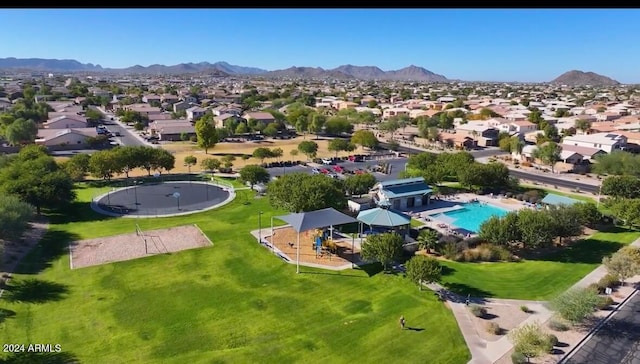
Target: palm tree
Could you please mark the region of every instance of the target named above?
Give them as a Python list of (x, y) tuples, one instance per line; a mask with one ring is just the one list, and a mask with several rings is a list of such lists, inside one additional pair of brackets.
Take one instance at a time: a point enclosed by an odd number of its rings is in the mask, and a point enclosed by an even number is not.
[(435, 230), (427, 229), (423, 229), (419, 234), (417, 238), (419, 249), (426, 249), (429, 253), (437, 247), (438, 240), (439, 238), (438, 234)]
[(473, 131), (472, 129), (471, 134), (473, 138), (473, 141), (474, 147), (477, 147), (477, 138), (479, 135), (478, 131), (474, 130)]

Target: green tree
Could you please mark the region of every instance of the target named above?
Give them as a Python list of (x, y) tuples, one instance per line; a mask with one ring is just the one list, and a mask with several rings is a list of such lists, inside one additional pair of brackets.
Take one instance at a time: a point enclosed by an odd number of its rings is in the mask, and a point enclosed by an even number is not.
[(264, 164), (264, 160), (273, 156), (271, 149), (263, 147), (259, 147), (254, 150), (252, 154), (253, 157), (260, 160), (262, 165), (263, 162)]
[(93, 121), (94, 122), (100, 121), (102, 118), (102, 113), (97, 110), (92, 108), (88, 108), (85, 113), (85, 117), (89, 120)]
[(242, 135), (248, 133), (248, 129), (247, 125), (243, 122), (240, 122), (235, 129), (235, 134), (238, 135)]
[(368, 193), (371, 189), (377, 182), (376, 178), (372, 175), (368, 173), (363, 174), (348, 176), (344, 181), (344, 186), (346, 190), (352, 195), (360, 195)]
[(635, 226), (640, 225), (640, 199), (628, 199), (614, 198), (607, 201), (606, 205), (611, 212), (611, 214), (628, 226)]
[(631, 199), (640, 196), (640, 179), (633, 176), (624, 175), (622, 176), (608, 176), (602, 183), (602, 188), (601, 190), (602, 194), (614, 197), (627, 198)]
[(99, 151), (92, 154), (90, 159), (89, 166), (89, 171), (94, 177), (101, 178), (106, 180), (110, 180), (113, 176), (117, 169), (117, 165), (115, 153), (110, 150), (102, 150), (104, 151)]
[(624, 284), (625, 280), (634, 276), (640, 273), (640, 266), (637, 261), (632, 255), (622, 251), (617, 251), (617, 252), (608, 257), (603, 257), (602, 263), (606, 268), (609, 273), (619, 278), (621, 283)]
[(359, 145), (364, 148), (375, 149), (379, 143), (374, 133), (368, 130), (359, 130), (352, 134), (351, 141), (354, 145)]
[(316, 139), (318, 139), (319, 134), (321, 133), (325, 124), (327, 120), (326, 116), (321, 114), (316, 113), (312, 113), (314, 114), (311, 114), (311, 121), (308, 127), (309, 132), (313, 133), (316, 135)]
[(251, 190), (257, 184), (261, 182), (268, 183), (270, 179), (270, 175), (268, 171), (264, 168), (260, 166), (256, 165), (247, 165), (239, 171), (240, 176), (240, 180), (244, 183), (250, 183)]
[(189, 167), (188, 168), (189, 173), (191, 173), (191, 167), (197, 164), (197, 159), (196, 157), (192, 155), (189, 155), (184, 157), (184, 164)]
[[(59, 166), (54, 159), (46, 154), (38, 147), (27, 147), (20, 151), (17, 158), (0, 171), (0, 190), (5, 193), (18, 196), (24, 201), (35, 207), (39, 216), (42, 208), (63, 209), (76, 198), (71, 177), (63, 170)], [(37, 154), (39, 150), (41, 154)]]
[(575, 204), (571, 206), (576, 212), (578, 214), (580, 223), (585, 226), (589, 227), (593, 227), (602, 220), (602, 214), (594, 203), (585, 202), (581, 202)]
[(541, 326), (537, 321), (533, 323), (527, 323), (510, 331), (508, 336), (510, 340), (514, 345), (514, 351), (522, 354), (528, 359), (549, 354), (553, 347), (553, 343), (550, 338), (549, 334), (544, 332)]
[(439, 239), (439, 235), (437, 231), (430, 229), (422, 229), (418, 235), (417, 240), (419, 248), (427, 250), (428, 252), (432, 252), (436, 249)]
[(312, 211), (330, 207), (340, 210), (346, 208), (346, 199), (341, 182), (337, 180), (320, 175), (310, 175), (303, 173), (294, 173), (281, 176), (276, 180), (269, 182), (268, 189), (268, 194), (270, 202), (274, 207), (283, 209), (292, 212), (297, 212)]
[(318, 149), (318, 144), (312, 141), (303, 141), (298, 144), (298, 145), (297, 149), (301, 152), (307, 156), (307, 158), (311, 159), (316, 157)]
[(63, 168), (69, 175), (74, 181), (80, 181), (84, 179), (87, 174), (90, 170), (90, 164), (91, 156), (88, 154), (81, 153), (83, 154), (75, 154), (67, 161), (62, 165)]
[(217, 132), (213, 124), (208, 121), (203, 117), (196, 121), (195, 128), (197, 138), (197, 142), (199, 146), (205, 149), (205, 154), (208, 154), (208, 149), (213, 148), (218, 141), (218, 137)]
[(583, 133), (586, 132), (591, 129), (592, 123), (588, 120), (583, 119), (579, 119), (575, 121), (575, 128), (582, 131)]
[(560, 156), (561, 150), (560, 146), (554, 142), (549, 142), (545, 144), (540, 146), (539, 146), (534, 150), (532, 154), (534, 158), (539, 159), (546, 165), (550, 166), (552, 173), (554, 172), (554, 167), (557, 162), (561, 160)]
[(33, 120), (26, 120), (22, 118), (18, 118), (11, 124), (6, 127), (4, 131), (4, 135), (7, 141), (12, 145), (16, 145), (32, 143), (34, 142), (38, 132), (37, 126)]
[(222, 164), (222, 163), (219, 159), (211, 158), (208, 158), (201, 160), (200, 165), (203, 170), (214, 171), (220, 168)]
[(613, 151), (612, 153), (606, 154), (600, 154), (595, 157), (596, 163), (593, 164), (593, 171), (599, 174), (624, 175), (630, 175), (640, 177), (640, 155), (635, 155), (629, 152), (623, 151)]
[(373, 235), (369, 235), (361, 247), (361, 257), (366, 261), (372, 262), (377, 261), (381, 263), (386, 272), (388, 265), (401, 256), (403, 245), (403, 238), (398, 234), (393, 232), (391, 233), (386, 233)]
[(400, 125), (397, 119), (392, 118), (385, 122), (379, 124), (378, 128), (382, 131), (391, 133), (391, 141), (392, 139), (393, 141), (395, 132), (400, 128)]
[(601, 298), (595, 290), (588, 288), (572, 288), (553, 299), (549, 302), (551, 308), (559, 314), (564, 319), (574, 323), (579, 323), (592, 316)]
[(521, 154), (525, 144), (519, 137), (515, 136), (509, 139), (510, 145), (510, 151), (519, 155)]
[(334, 151), (335, 153), (335, 157), (337, 158), (339, 152), (342, 151), (351, 151), (355, 150), (355, 146), (349, 140), (337, 138), (330, 140), (330, 141), (328, 145), (328, 150), (330, 151)]
[(344, 133), (349, 133), (353, 132), (353, 125), (348, 119), (344, 117), (339, 116), (337, 117), (333, 117), (327, 120), (325, 124), (325, 132), (330, 135), (340, 135)]
[[(29, 227), (29, 222), (32, 218), (34, 213), (34, 209), (31, 205), (20, 200), (17, 196), (1, 194), (0, 197), (0, 246), (3, 240), (18, 240)], [(0, 262), (0, 270), (1, 266), (2, 262)]]
[(283, 153), (283, 149), (278, 147), (279, 148), (273, 148), (270, 150), (271, 154), (270, 157), (275, 159), (278, 160), (283, 157), (284, 151)]
[(553, 235), (557, 236), (559, 239), (559, 243), (562, 243), (562, 239), (570, 237), (579, 236), (583, 233), (584, 230), (581, 221), (581, 217), (578, 211), (570, 206), (561, 206), (557, 207), (550, 207), (547, 211), (551, 218)]
[(555, 236), (554, 235), (555, 231), (554, 222), (550, 215), (545, 211), (541, 211), (525, 209), (518, 212), (518, 220), (517, 224), (518, 228), (521, 233), (521, 239), (523, 246), (532, 249), (542, 248), (551, 244)]
[(270, 123), (270, 124), (266, 126), (262, 132), (265, 136), (271, 137), (275, 137), (278, 133), (278, 129), (275, 123)]
[(436, 259), (422, 255), (418, 255), (412, 257), (406, 264), (406, 276), (412, 281), (418, 284), (420, 290), (422, 290), (423, 283), (426, 284), (439, 281), (441, 276), (442, 269), (439, 262)]

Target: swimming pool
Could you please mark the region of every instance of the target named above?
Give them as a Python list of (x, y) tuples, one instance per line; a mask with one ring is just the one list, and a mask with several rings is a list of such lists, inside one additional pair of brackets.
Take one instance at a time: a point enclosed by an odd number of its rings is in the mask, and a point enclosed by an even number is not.
[(474, 232), (478, 232), (481, 224), (485, 221), (494, 216), (503, 217), (510, 211), (487, 204), (475, 202), (477, 203), (468, 203), (462, 204), (463, 208), (456, 210), (435, 215), (433, 217), (437, 219), (439, 216), (444, 215), (452, 220), (451, 224), (457, 227), (465, 229)]

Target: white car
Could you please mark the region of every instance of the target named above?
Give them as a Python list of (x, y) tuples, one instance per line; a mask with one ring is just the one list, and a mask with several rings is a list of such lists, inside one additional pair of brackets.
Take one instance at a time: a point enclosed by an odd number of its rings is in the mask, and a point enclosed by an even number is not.
[(326, 158), (322, 158), (322, 163), (326, 165), (330, 165), (334, 162), (330, 159)]
[(315, 168), (312, 169), (312, 174), (319, 174), (321, 173), (319, 169)]

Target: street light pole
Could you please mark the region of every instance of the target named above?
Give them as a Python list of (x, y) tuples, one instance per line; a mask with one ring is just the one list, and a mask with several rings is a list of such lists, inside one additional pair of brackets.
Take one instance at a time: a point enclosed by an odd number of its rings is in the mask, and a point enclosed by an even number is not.
[(601, 183), (599, 187), (599, 189), (597, 201), (597, 208), (599, 208), (601, 198), (602, 182)]
[(259, 243), (262, 244), (261, 227), (261, 217), (263, 213), (262, 211), (259, 211), (259, 232), (258, 230)]
[(138, 202), (137, 193), (137, 189), (138, 181), (136, 180), (133, 181), (134, 185), (134, 190), (135, 202), (136, 208), (137, 210)]

